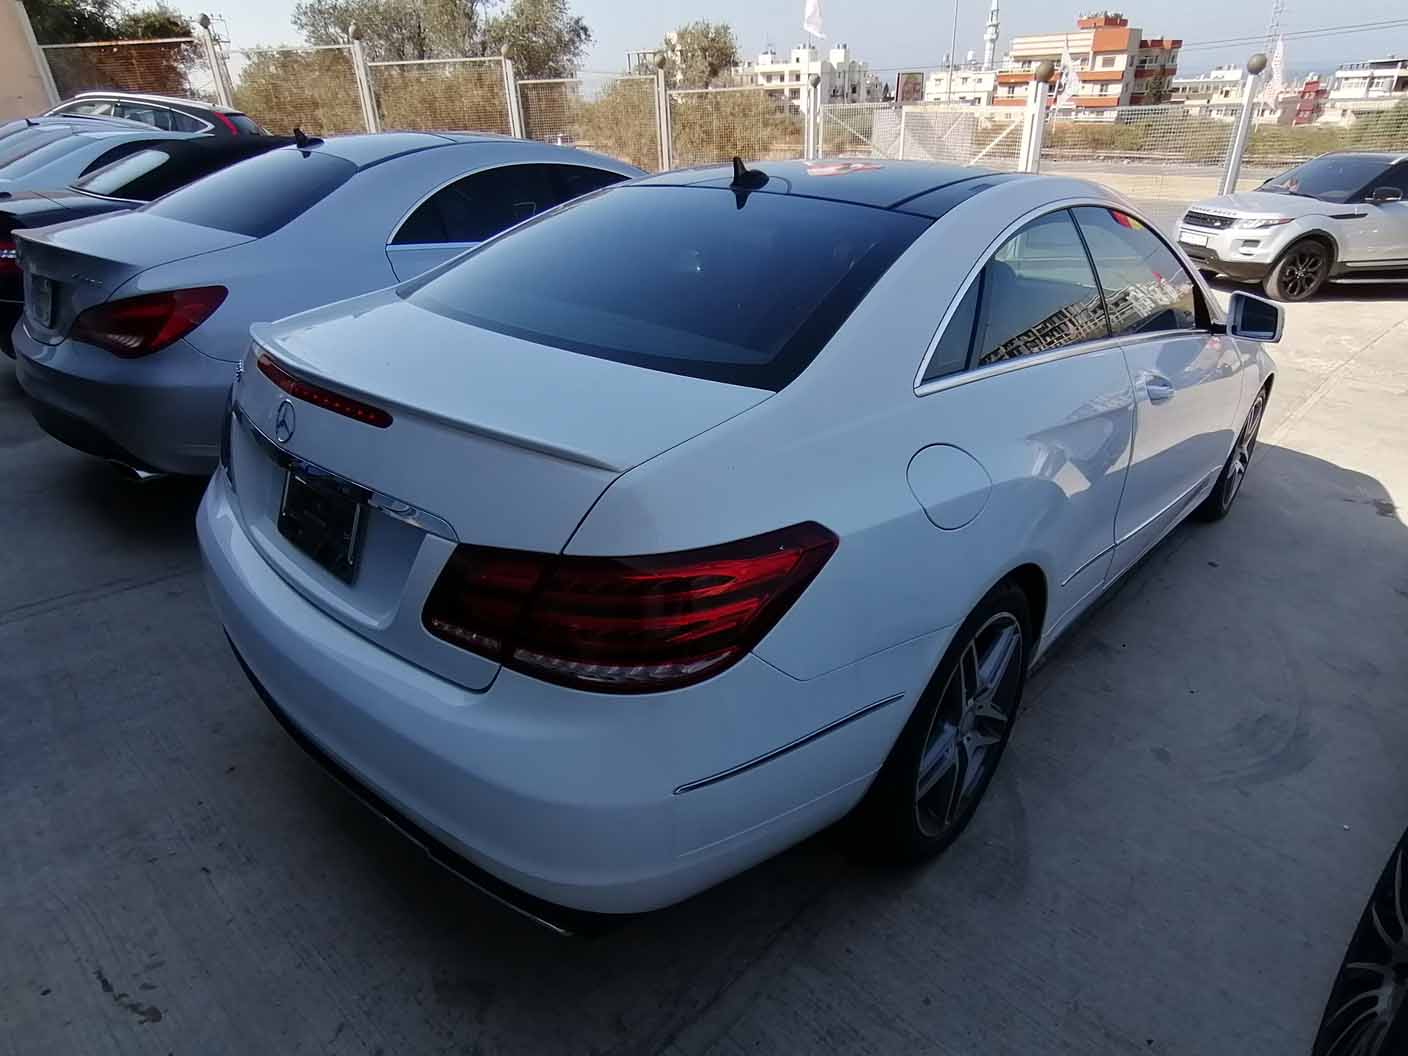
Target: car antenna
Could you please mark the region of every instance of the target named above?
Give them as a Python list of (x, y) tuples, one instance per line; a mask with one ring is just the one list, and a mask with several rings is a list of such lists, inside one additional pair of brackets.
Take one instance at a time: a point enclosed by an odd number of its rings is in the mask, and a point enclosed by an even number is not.
[(736, 209), (741, 210), (747, 202), (748, 193), (759, 189), (768, 183), (770, 176), (759, 170), (749, 170), (740, 157), (734, 155), (732, 159), (733, 177), (729, 187), (734, 191), (736, 200)]
[(324, 141), (318, 137), (309, 137), (302, 131), (300, 127), (295, 126), (293, 129), (293, 137), (297, 148), (304, 149), (312, 145), (320, 144)]

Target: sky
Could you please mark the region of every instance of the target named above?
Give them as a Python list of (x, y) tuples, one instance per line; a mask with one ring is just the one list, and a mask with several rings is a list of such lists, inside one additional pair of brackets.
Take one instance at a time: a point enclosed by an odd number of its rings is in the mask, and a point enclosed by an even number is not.
[[(667, 31), (695, 18), (726, 22), (734, 27), (742, 55), (751, 57), (769, 43), (783, 51), (804, 40), (800, 23), (805, 0), (571, 0), (574, 11), (585, 19), (596, 38), (585, 65), (589, 71), (621, 71), (627, 50), (655, 47)], [(954, 14), (954, 0), (821, 0), (828, 44), (845, 42), (856, 58), (879, 70), (939, 68), (948, 49)], [(1181, 72), (1198, 72), (1217, 64), (1242, 61), (1253, 48), (1242, 45), (1225, 48), (1198, 48), (1195, 43), (1264, 33), (1272, 0), (1182, 0), (1177, 4), (1140, 0), (1120, 6), (1132, 23), (1151, 35), (1182, 37), (1186, 42), (1180, 65)], [(178, 0), (172, 5), (193, 17), (203, 10), (226, 16), (233, 47), (299, 42), (288, 20), (295, 0), (222, 0)], [(1324, 71), (1338, 63), (1393, 54), (1408, 55), (1408, 27), (1287, 42), (1286, 65), (1295, 72)], [(1366, 23), (1408, 15), (1402, 0), (1286, 0), (1283, 29), (1298, 30)], [(1074, 23), (1077, 12), (1102, 6), (1095, 0), (1079, 0), (1069, 6), (1049, 0), (1001, 0), (1000, 55), (1013, 34), (1058, 31)], [(982, 50), (982, 34), (990, 0), (958, 0), (958, 55)]]

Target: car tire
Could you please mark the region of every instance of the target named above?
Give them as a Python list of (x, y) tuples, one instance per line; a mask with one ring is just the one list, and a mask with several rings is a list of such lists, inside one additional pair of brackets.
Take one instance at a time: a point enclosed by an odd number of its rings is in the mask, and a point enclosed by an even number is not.
[(1321, 288), (1328, 277), (1332, 260), (1331, 251), (1325, 243), (1315, 238), (1307, 238), (1293, 244), (1281, 255), (1263, 281), (1263, 287), (1268, 296), (1278, 301), (1295, 302), (1307, 300)]
[(1007, 579), (992, 589), (962, 623), (866, 796), (849, 820), (852, 847), (865, 857), (894, 862), (917, 862), (934, 856), (954, 841), (973, 817), (1006, 748), (1019, 709), (1033, 637), (1029, 598), (1015, 583)]
[(1408, 886), (1408, 832), (1404, 832), (1372, 892), (1347, 949), (1331, 989), (1312, 1051), (1312, 1056), (1394, 1056), (1408, 1051), (1408, 904), (1403, 893)]
[(1264, 387), (1257, 395), (1229, 456), (1212, 490), (1194, 512), (1199, 519), (1208, 522), (1218, 521), (1226, 517), (1239, 494), (1257, 442), (1260, 427), (1269, 393)]

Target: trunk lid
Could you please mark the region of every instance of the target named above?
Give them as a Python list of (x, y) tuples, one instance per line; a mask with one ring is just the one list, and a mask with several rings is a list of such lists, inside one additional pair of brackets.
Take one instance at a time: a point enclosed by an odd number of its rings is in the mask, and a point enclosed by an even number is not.
[(246, 236), (137, 212), (125, 212), (89, 217), (33, 231), (19, 230), (15, 232), (28, 289), (35, 276), (52, 284), (52, 313), (46, 321), (29, 314), (29, 330), (36, 339), (47, 344), (59, 344), (80, 311), (111, 298), (125, 282), (151, 267), (239, 245), (252, 239)]
[[(487, 331), (409, 305), (389, 290), (252, 329), (256, 340), (234, 392), (238, 413), (230, 444), (231, 477), (250, 537), (284, 578), (331, 615), (397, 653), (474, 689), (487, 685), (498, 665), (434, 638), (419, 625), (424, 600), (457, 542), (550, 553), (559, 552), (603, 491), (626, 470), (766, 400), (772, 393), (620, 364)], [(289, 541), (278, 525), (292, 463), (293, 473), (331, 475), (361, 492), (361, 551), (350, 583)], [(257, 358), (265, 348), (288, 375), (390, 413), (390, 426), (377, 428), (288, 394), (258, 368)]]

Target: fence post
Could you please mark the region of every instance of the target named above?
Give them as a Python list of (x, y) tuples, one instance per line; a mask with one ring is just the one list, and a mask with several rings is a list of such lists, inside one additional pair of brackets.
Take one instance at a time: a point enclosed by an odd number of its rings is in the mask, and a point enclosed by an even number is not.
[(907, 127), (907, 107), (901, 101), (900, 106), (900, 116), (897, 158), (900, 160), (905, 160), (905, 143)]
[(505, 48), (502, 53), (502, 69), (510, 132), (513, 137), (522, 139), (526, 137), (520, 98), (513, 64)]
[(202, 13), (199, 17), (198, 22), (201, 32), (201, 40), (212, 75), (217, 103), (224, 107), (233, 107), (231, 86), (224, 60), (217, 43), (209, 15)]
[(1044, 132), (1046, 106), (1049, 93), (1049, 82), (1054, 72), (1054, 64), (1049, 61), (1043, 61), (1037, 66), (1029, 85), (1019, 161), (1019, 171), (1035, 173), (1039, 171)]
[(50, 107), (57, 106), (61, 100), (55, 84), (45, 51), (38, 45), (25, 7), (19, 0), (15, 0), (16, 15), (24, 41), (32, 56), (35, 69), (44, 93)]
[(1260, 73), (1264, 70), (1267, 64), (1267, 56), (1259, 52), (1251, 56), (1245, 66), (1248, 74), (1242, 107), (1227, 159), (1219, 194), (1235, 194), (1243, 156), (1250, 133), (1252, 114), (1254, 110)]
[(669, 98), (665, 76), (665, 58), (662, 54), (656, 59), (655, 86), (657, 129), (659, 145), (659, 163), (661, 172), (672, 168), (672, 145), (671, 141), (672, 131)]
[(367, 132), (373, 133), (382, 131), (381, 125), (371, 81), (370, 72), (362, 42), (362, 29), (353, 22), (348, 31), (351, 48), (351, 56), (358, 93)]

